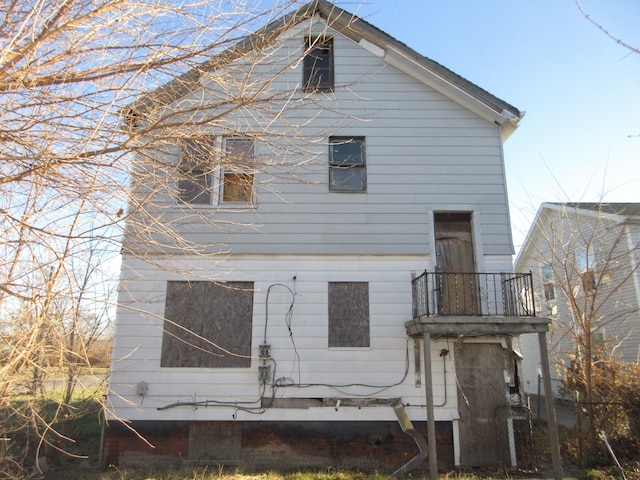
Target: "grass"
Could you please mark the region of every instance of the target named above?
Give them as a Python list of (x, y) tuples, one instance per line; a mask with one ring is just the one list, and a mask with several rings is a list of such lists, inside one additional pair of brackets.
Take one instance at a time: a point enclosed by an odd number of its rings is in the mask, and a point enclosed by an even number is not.
[[(0, 477), (7, 473), (7, 465), (15, 465), (18, 470), (21, 463), (29, 468), (36, 455), (37, 449), (56, 464), (68, 463), (69, 459), (83, 457), (96, 457), (99, 450), (103, 391), (83, 391), (79, 389), (74, 394), (69, 405), (62, 404), (62, 391), (47, 391), (45, 395), (17, 395), (8, 399), (0, 409), (0, 417), (2, 421), (0, 428), (1, 436), (9, 440), (1, 444), (0, 461)], [(40, 446), (39, 437), (45, 433), (49, 443)]]
[[(188, 469), (173, 471), (163, 471), (139, 469), (119, 469), (113, 468), (106, 472), (98, 473), (76, 472), (76, 476), (69, 476), (68, 472), (59, 478), (69, 480), (200, 480), (388, 480), (390, 476), (378, 473), (371, 474), (347, 471), (340, 471), (330, 468), (324, 471), (276, 472), (272, 471), (261, 473), (246, 473), (239, 471), (227, 471), (222, 467), (204, 467), (197, 469)], [(498, 478), (512, 478), (504, 476), (482, 476), (472, 473), (451, 472), (440, 476), (441, 479), (462, 480), (476, 480)], [(428, 479), (428, 476), (406, 476), (402, 478), (421, 479)], [(58, 477), (48, 477), (46, 479), (54, 479)]]
[[(321, 471), (275, 472), (244, 472), (231, 467), (215, 466), (171, 470), (147, 469), (120, 469), (113, 467), (98, 472), (94, 466), (99, 450), (101, 427), (101, 397), (103, 392), (96, 389), (77, 389), (70, 406), (54, 425), (55, 429), (74, 441), (58, 440), (58, 445), (73, 456), (55, 455), (51, 464), (52, 470), (46, 474), (46, 480), (200, 480), (385, 480), (388, 475), (345, 471), (340, 471), (330, 467)], [(581, 471), (579, 478), (599, 480), (611, 480), (622, 477), (615, 468), (606, 467), (581, 470), (571, 466), (566, 462), (572, 455), (571, 449), (575, 446), (575, 433), (562, 428), (559, 433), (563, 450), (562, 455), (566, 470)], [(475, 471), (470, 472), (454, 471), (439, 475), (440, 479), (459, 480), (542, 478), (534, 473)], [(19, 410), (32, 401), (46, 417), (51, 415), (59, 408), (62, 395), (61, 391), (48, 392), (45, 399), (24, 395), (16, 396), (11, 399), (12, 408)], [(548, 439), (545, 422), (534, 422), (534, 438), (538, 459), (549, 458)], [(625, 467), (627, 480), (640, 480), (640, 462), (626, 462)], [(19, 434), (13, 437), (13, 448), (24, 451), (26, 437), (21, 443)], [(403, 478), (422, 479), (429, 476), (408, 475)], [(0, 418), (8, 419), (0, 410)]]

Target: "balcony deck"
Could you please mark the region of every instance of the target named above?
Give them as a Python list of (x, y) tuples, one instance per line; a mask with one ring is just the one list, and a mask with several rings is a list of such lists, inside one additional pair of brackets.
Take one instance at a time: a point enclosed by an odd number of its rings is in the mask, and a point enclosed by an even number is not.
[(425, 272), (412, 281), (413, 303), (413, 319), (404, 324), (408, 335), (417, 335), (428, 333), (433, 336), (447, 336), (516, 335), (524, 333), (538, 333), (548, 331), (550, 319), (536, 317), (532, 274), (460, 272)]

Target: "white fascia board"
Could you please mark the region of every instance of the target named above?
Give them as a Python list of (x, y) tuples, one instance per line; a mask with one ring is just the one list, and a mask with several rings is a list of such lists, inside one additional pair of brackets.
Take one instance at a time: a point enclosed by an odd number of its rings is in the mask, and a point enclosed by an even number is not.
[[(285, 40), (305, 35), (311, 36), (315, 34), (313, 31), (315, 25), (322, 24), (325, 29), (327, 28), (326, 23), (319, 14), (316, 13), (311, 17), (301, 21), (298, 23), (292, 26), (282, 33), (279, 37), (280, 40)], [(330, 32), (326, 32), (330, 34)]]
[(388, 63), (420, 81), (433, 88), (462, 106), (477, 114), (486, 120), (501, 126), (510, 121), (511, 131), (515, 130), (513, 123), (519, 119), (509, 112), (504, 111), (500, 113), (496, 111), (440, 76), (417, 63), (392, 47), (387, 47), (385, 51), (385, 59)]
[[(627, 222), (627, 216), (614, 213), (603, 212), (585, 208), (580, 208), (579, 206), (569, 205), (563, 203), (559, 204), (551, 203), (542, 203), (545, 208), (559, 212), (570, 209), (577, 215), (610, 221), (615, 224), (621, 224)], [(605, 204), (608, 202), (600, 202)]]
[(380, 58), (384, 58), (385, 54), (385, 50), (367, 40), (363, 38), (359, 40), (359, 45), (373, 55)]
[(535, 237), (538, 231), (539, 225), (546, 209), (556, 210), (554, 205), (550, 203), (542, 203), (538, 209), (526, 235), (523, 243), (514, 261), (514, 270), (517, 270), (516, 266), (521, 263), (530, 256), (529, 252), (531, 245), (535, 244)]

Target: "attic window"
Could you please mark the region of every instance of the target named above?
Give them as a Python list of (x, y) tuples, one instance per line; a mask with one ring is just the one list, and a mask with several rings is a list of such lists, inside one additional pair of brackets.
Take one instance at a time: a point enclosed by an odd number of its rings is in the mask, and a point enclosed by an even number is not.
[(305, 50), (303, 80), (303, 87), (306, 92), (323, 91), (328, 92), (333, 91), (334, 85), (333, 39), (315, 38), (309, 37), (305, 39)]

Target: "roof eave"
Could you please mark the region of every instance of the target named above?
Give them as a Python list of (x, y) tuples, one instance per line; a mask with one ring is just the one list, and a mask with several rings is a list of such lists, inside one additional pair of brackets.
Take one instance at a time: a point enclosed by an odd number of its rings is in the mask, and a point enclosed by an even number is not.
[(392, 46), (387, 46), (385, 50), (384, 58), (388, 63), (415, 78), (451, 99), (462, 106), (475, 113), (482, 118), (488, 121), (504, 127), (503, 132), (507, 138), (515, 131), (520, 121), (524, 117), (524, 113), (501, 102), (490, 103), (473, 94), (467, 86), (462, 86), (436, 71), (414, 60)]

